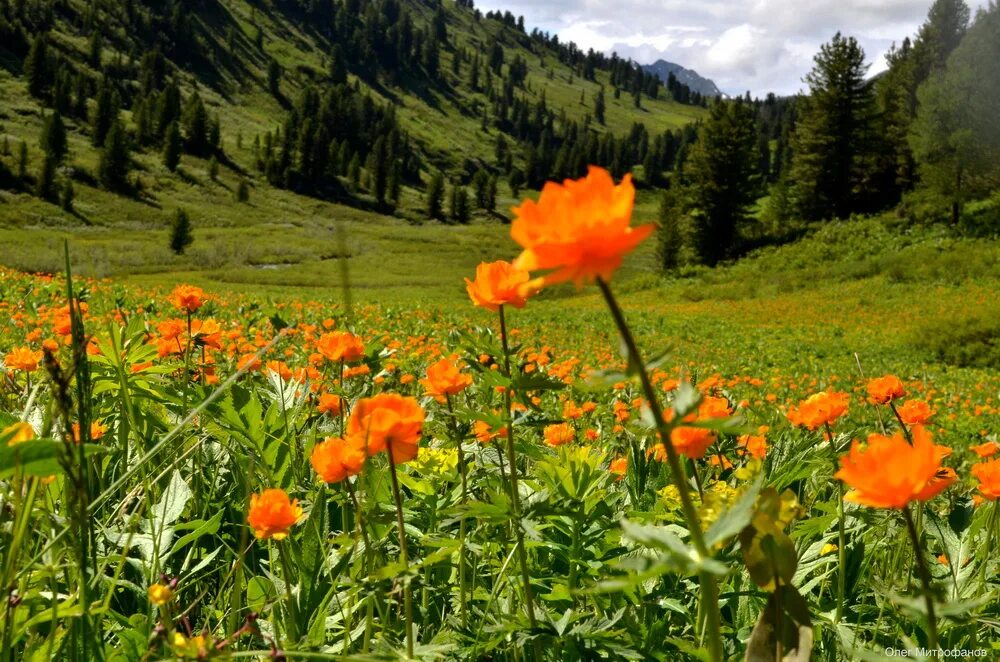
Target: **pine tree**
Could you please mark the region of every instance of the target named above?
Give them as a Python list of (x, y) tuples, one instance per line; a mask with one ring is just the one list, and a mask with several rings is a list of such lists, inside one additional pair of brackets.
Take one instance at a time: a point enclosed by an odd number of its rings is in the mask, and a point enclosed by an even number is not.
[(756, 127), (753, 107), (742, 102), (719, 102), (713, 108), (710, 116), (701, 127), (698, 140), (691, 151), (686, 171), (691, 218), (694, 224), (694, 247), (703, 262), (711, 266), (734, 255), (739, 241), (741, 227), (745, 224), (757, 193)]
[(281, 68), (277, 60), (271, 59), (268, 66), (267, 76), (268, 80), (268, 89), (272, 96), (280, 99), (281, 97), (280, 85), (281, 77)]
[(61, 193), (60, 203), (63, 210), (69, 213), (73, 212), (73, 206), (75, 194), (73, 185), (71, 180), (67, 179)]
[(993, 4), (980, 13), (962, 41), (949, 58), (945, 68), (935, 71), (918, 90), (919, 104), (910, 139), (923, 184), (948, 202), (952, 224), (959, 221), (965, 204), (969, 199), (995, 191), (1000, 180), (1000, 125), (996, 120), (996, 110), (1000, 104), (1000, 19), (1000, 5)]
[(462, 224), (468, 223), (470, 215), (468, 191), (460, 183), (456, 183), (452, 186), (450, 201), (450, 216), (453, 221)]
[(131, 167), (131, 150), (128, 137), (120, 121), (116, 119), (112, 124), (104, 142), (100, 157), (98, 169), (99, 179), (103, 186), (109, 190), (124, 191), (128, 185), (128, 177)]
[(199, 94), (195, 92), (188, 100), (184, 107), (183, 118), (185, 147), (188, 152), (198, 156), (205, 156), (210, 153), (209, 118), (207, 112)]
[(604, 93), (604, 89), (602, 86), (595, 95), (594, 104), (594, 117), (599, 124), (604, 125), (605, 121), (606, 106)]
[(18, 166), (17, 173), (20, 180), (26, 179), (27, 175), (28, 153), (28, 147), (26, 141), (21, 141), (18, 153)]
[(169, 248), (177, 255), (183, 255), (188, 247), (192, 244), (194, 240), (190, 218), (185, 210), (180, 208), (176, 210), (172, 223)]
[(102, 146), (113, 123), (117, 121), (119, 109), (119, 103), (117, 94), (108, 80), (104, 78), (101, 82), (96, 97), (94, 109), (91, 120), (92, 138), (93, 144), (98, 147)]
[(45, 120), (40, 140), (40, 146), (48, 158), (53, 159), (56, 165), (62, 162), (68, 150), (68, 143), (65, 125), (58, 110), (56, 110), (49, 115)]
[(43, 159), (43, 163), (36, 181), (36, 195), (41, 198), (46, 199), (51, 199), (55, 193), (55, 181), (57, 164), (54, 158), (46, 154)]
[(52, 72), (48, 54), (47, 36), (42, 32), (33, 40), (29, 51), (24, 63), (24, 74), (28, 84), (29, 93), (36, 98), (42, 98), (52, 83)]
[(166, 168), (172, 172), (175, 171), (180, 163), (182, 150), (182, 143), (180, 131), (177, 121), (173, 121), (169, 126), (164, 137), (163, 156), (163, 162)]
[(792, 184), (790, 193), (798, 214), (804, 219), (841, 218), (864, 208), (865, 183), (871, 172), (877, 147), (873, 121), (875, 111), (873, 90), (867, 76), (864, 51), (853, 37), (845, 38), (838, 32), (831, 42), (822, 46), (815, 58), (815, 66), (805, 79), (810, 86), (810, 95), (802, 99), (800, 115), (792, 140), (794, 158), (789, 176)]
[(438, 172), (431, 176), (426, 193), (426, 208), (428, 217), (431, 219), (443, 220), (443, 207), (445, 188), (443, 173)]

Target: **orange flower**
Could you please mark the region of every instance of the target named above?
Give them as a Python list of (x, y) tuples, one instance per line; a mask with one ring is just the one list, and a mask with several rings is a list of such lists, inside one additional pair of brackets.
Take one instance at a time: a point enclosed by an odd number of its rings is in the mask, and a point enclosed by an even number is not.
[(523, 308), (527, 299), (532, 293), (532, 288), (527, 271), (515, 268), (507, 261), (498, 261), (490, 263), (482, 262), (477, 266), (475, 281), (465, 280), (467, 293), (474, 305), (495, 312), (502, 305), (510, 305), (516, 308)]
[(992, 501), (1000, 498), (1000, 459), (993, 459), (988, 461), (974, 464), (971, 469), (972, 474), (979, 480), (978, 489), (983, 498)]
[(3, 429), (0, 433), (0, 439), (6, 439), (9, 446), (29, 441), (35, 438), (34, 429), (29, 423), (23, 422), (17, 422)]
[(992, 441), (988, 441), (980, 445), (970, 447), (971, 451), (980, 457), (987, 458), (996, 454), (1000, 448), (996, 442)]
[(272, 538), (276, 540), (281, 540), (286, 537), (291, 527), (299, 521), (303, 513), (302, 509), (298, 505), (298, 499), (290, 500), (287, 494), (283, 489), (272, 488), (264, 490), (260, 495), (252, 494), (247, 519), (248, 523), (254, 531), (255, 537), (261, 540)]
[(526, 271), (545, 270), (549, 272), (543, 279), (545, 285), (572, 280), (579, 286), (598, 277), (608, 280), (622, 263), (623, 257), (650, 235), (655, 226), (650, 224), (635, 228), (630, 227), (635, 191), (629, 174), (617, 187), (608, 171), (591, 166), (586, 177), (576, 180), (567, 180), (562, 184), (550, 182), (545, 185), (537, 203), (529, 200), (513, 210), (515, 215), (510, 235), (524, 250), (514, 263), (515, 267)]
[(26, 347), (21, 347), (14, 349), (4, 357), (4, 364), (10, 370), (18, 370), (28, 373), (36, 371), (43, 355), (41, 351), (34, 351)]
[(362, 341), (358, 336), (346, 331), (339, 331), (321, 335), (316, 342), (316, 350), (327, 359), (334, 362), (342, 361), (349, 363), (356, 361), (364, 357), (364, 346)]
[(872, 401), (876, 404), (886, 404), (904, 396), (905, 392), (903, 385), (900, 379), (893, 375), (888, 375), (870, 380), (867, 385), (867, 391)]
[[(716, 432), (712, 429), (683, 426), (679, 426), (670, 431), (670, 440), (677, 452), (691, 459), (700, 459), (716, 439)], [(699, 420), (725, 418), (731, 415), (731, 410), (727, 399), (720, 397), (706, 396), (699, 405), (697, 413), (686, 416), (684, 422), (692, 422)], [(658, 449), (654, 447), (657, 459), (666, 458), (665, 449)], [(673, 414), (672, 410), (669, 415)]]
[(459, 367), (449, 360), (444, 358), (428, 366), (426, 379), (419, 380), (425, 388), (427, 394), (443, 401), (446, 396), (454, 395), (462, 391), (472, 384), (472, 375), (462, 373)]
[(506, 428), (504, 427), (494, 431), (487, 422), (480, 420), (476, 420), (473, 425), (473, 433), (479, 443), (488, 443), (493, 440), (506, 433)]
[(334, 483), (339, 482), (350, 476), (360, 473), (366, 459), (365, 452), (357, 441), (331, 437), (313, 447), (310, 457), (310, 462), (317, 474), (327, 483)]
[(575, 430), (569, 423), (560, 423), (547, 426), (544, 429), (544, 442), (551, 447), (557, 447), (572, 442), (575, 437)]
[(178, 285), (167, 298), (170, 303), (180, 311), (189, 314), (193, 313), (203, 306), (206, 301), (206, 297), (204, 291), (198, 287), (187, 285)]
[(609, 472), (617, 476), (616, 480), (622, 480), (625, 476), (627, 471), (628, 461), (627, 457), (620, 457), (610, 461)]
[(756, 459), (764, 459), (767, 451), (767, 444), (766, 437), (761, 435), (742, 435), (738, 440), (741, 455), (747, 454)]
[(786, 417), (795, 425), (806, 427), (811, 430), (815, 430), (826, 425), (831, 425), (847, 411), (850, 400), (850, 396), (845, 393), (823, 391), (815, 394), (803, 401), (796, 407), (790, 407)]
[(341, 413), (343, 406), (343, 402), (342, 397), (336, 394), (324, 393), (320, 395), (317, 410), (321, 413), (325, 413), (335, 417)]
[[(99, 421), (93, 421), (90, 426), (90, 441), (97, 441), (101, 439), (107, 431), (107, 427)], [(72, 424), (73, 440), (76, 444), (81, 442), (80, 427), (78, 422)]]
[(922, 400), (908, 400), (896, 410), (905, 425), (925, 425), (934, 414), (934, 413), (927, 402)]
[(914, 426), (911, 431), (913, 441), (912, 447), (900, 431), (891, 438), (875, 434), (870, 435), (866, 446), (855, 440), (848, 454), (840, 458), (840, 470), (834, 475), (852, 488), (844, 500), (876, 508), (902, 508), (912, 501), (925, 501), (937, 495), (956, 479), (954, 472), (941, 467), (941, 451), (933, 442), (930, 434), (923, 426)]
[(354, 407), (347, 425), (347, 436), (357, 440), (370, 456), (391, 448), (392, 460), (397, 465), (416, 458), (425, 416), (424, 410), (414, 398), (388, 393), (383, 393), (372, 397), (359, 400)]

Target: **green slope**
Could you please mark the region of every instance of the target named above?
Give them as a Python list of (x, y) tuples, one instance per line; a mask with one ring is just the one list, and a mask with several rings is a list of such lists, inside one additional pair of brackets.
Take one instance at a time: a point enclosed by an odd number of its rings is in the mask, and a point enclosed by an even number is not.
[[(702, 108), (644, 96), (638, 109), (626, 90), (616, 100), (609, 71), (597, 70), (592, 81), (561, 60), (560, 54), (502, 23), (446, 2), (448, 45), (440, 50), (442, 82), (431, 85), (409, 74), (351, 68), (350, 80), (382, 104), (391, 104), (421, 158), (421, 181), (407, 181), (395, 209), (373, 212), (374, 200), (362, 189), (341, 205), (271, 187), (258, 169), (252, 141), (281, 126), (287, 110), (267, 89), (267, 64), (272, 58), (282, 66), (281, 95), (293, 101), (312, 79), (323, 80), (332, 43), (284, 2), (261, 4), (239, 0), (194, 2), (188, 29), (198, 36), (199, 52), (171, 59), (185, 97), (197, 89), (211, 115), (219, 116), (224, 157), (217, 181), (210, 180), (208, 161), (185, 154), (176, 174), (166, 170), (157, 147), (135, 152), (133, 164), (143, 195), (128, 197), (107, 192), (95, 181), (99, 152), (91, 143), (88, 122), (66, 117), (70, 150), (59, 180), (72, 178), (75, 195), (72, 213), (34, 196), (32, 181), (42, 167), (43, 153), (37, 145), (47, 107), (30, 95), (16, 48), (0, 49), (0, 140), (10, 148), (0, 159), (9, 171), (17, 172), (20, 142), (28, 144), (27, 181), (0, 190), (0, 236), (8, 249), (0, 262), (27, 270), (58, 270), (62, 240), (68, 238), (84, 273), (105, 276), (181, 273), (229, 280), (312, 284), (326, 275), (327, 258), (341, 252), (333, 228), (343, 222), (350, 255), (373, 255), (371, 264), (357, 261), (357, 272), (385, 265), (378, 256), (395, 254), (391, 246), (405, 246), (415, 259), (446, 260), (437, 238), (468, 237), (476, 247), (503, 246), (506, 234), (497, 215), (478, 213), (468, 229), (425, 222), (423, 185), (431, 171), (440, 168), (451, 176), (468, 175), (472, 163), (491, 167), (499, 129), (481, 118), (491, 103), (485, 91), (470, 88), (466, 61), (458, 77), (451, 74), (455, 54), (486, 56), (494, 42), (502, 45), (507, 66), (518, 57), (527, 62), (527, 75), (516, 96), (531, 105), (543, 99), (554, 114), (582, 124), (593, 111), (594, 97), (602, 86), (606, 89), (606, 125), (589, 124), (594, 134), (626, 135), (635, 123), (642, 123), (651, 137), (687, 125), (705, 113)], [(90, 3), (68, 0), (37, 4), (56, 7), (49, 36), (50, 49), (73, 68), (97, 79), (100, 72), (88, 61), (89, 35), (79, 24)], [(132, 34), (107, 9), (94, 19), (103, 39), (101, 66), (109, 70), (137, 61), (152, 44)], [(196, 240), (188, 254), (177, 258), (166, 249), (168, 221), (177, 207), (187, 208), (194, 222)], [(434, 2), (403, 1), (418, 27), (432, 21)], [(502, 214), (516, 201), (501, 178), (497, 210)], [(251, 185), (250, 203), (235, 203), (234, 193), (242, 177)], [(126, 109), (121, 116), (128, 129), (135, 130), (133, 115)], [(461, 251), (463, 266), (470, 253)]]

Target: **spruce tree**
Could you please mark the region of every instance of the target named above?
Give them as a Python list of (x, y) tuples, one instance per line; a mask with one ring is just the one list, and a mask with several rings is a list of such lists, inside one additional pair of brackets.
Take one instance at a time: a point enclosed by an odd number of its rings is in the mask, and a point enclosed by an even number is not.
[(180, 163), (182, 150), (182, 140), (178, 124), (175, 120), (169, 126), (164, 137), (163, 156), (163, 162), (166, 168), (172, 172), (175, 171)]
[(810, 95), (802, 99), (799, 119), (792, 139), (793, 161), (790, 173), (792, 199), (798, 214), (804, 219), (843, 218), (854, 212), (864, 209), (865, 184), (875, 163), (874, 156), (878, 148), (873, 121), (875, 114), (874, 96), (871, 83), (868, 79), (864, 51), (855, 39), (837, 33), (831, 42), (824, 44), (815, 58), (815, 66), (805, 79), (810, 87)]
[(68, 150), (68, 143), (66, 129), (60, 113), (57, 109), (49, 115), (45, 120), (40, 140), (40, 146), (47, 157), (53, 159), (56, 165), (62, 162)]
[(710, 266), (734, 255), (738, 245), (741, 229), (749, 217), (749, 211), (756, 199), (757, 187), (757, 160), (754, 110), (749, 104), (738, 102), (718, 102), (699, 131), (699, 138), (692, 149), (686, 170), (690, 210), (690, 214), (694, 223), (694, 246), (702, 261)]
[(462, 224), (468, 223), (470, 215), (469, 200), (468, 191), (461, 184), (456, 182), (452, 187), (450, 201), (450, 216), (453, 221)]
[(17, 170), (18, 178), (22, 180), (26, 179), (27, 175), (28, 153), (28, 149), (26, 141), (21, 141), (18, 153), (18, 168)]
[(238, 185), (236, 193), (236, 198), (237, 202), (245, 203), (249, 201), (249, 194), (250, 196), (249, 186), (246, 180), (241, 178)]
[(47, 36), (43, 33), (36, 36), (32, 43), (24, 63), (24, 74), (28, 84), (29, 93), (36, 98), (42, 98), (52, 83), (52, 73), (48, 53)]
[(46, 199), (50, 199), (54, 197), (55, 193), (55, 181), (57, 164), (54, 158), (47, 154), (43, 157), (43, 162), (36, 183), (36, 195), (41, 198)]
[(206, 156), (210, 151), (209, 118), (203, 102), (196, 91), (188, 100), (184, 107), (183, 118), (185, 145), (188, 152), (198, 156)]
[(604, 125), (605, 121), (606, 105), (603, 86), (601, 87), (594, 97), (594, 117), (599, 124)]
[(112, 124), (101, 151), (98, 169), (99, 180), (106, 189), (118, 191), (124, 191), (128, 185), (128, 177), (131, 167), (131, 150), (129, 138), (120, 121), (116, 119)]
[(178, 208), (175, 213), (172, 223), (170, 238), (170, 249), (177, 255), (183, 255), (186, 249), (192, 244), (194, 240), (190, 218), (185, 210)]
[(101, 82), (96, 96), (94, 109), (91, 120), (92, 138), (93, 144), (98, 147), (102, 146), (113, 123), (117, 121), (119, 106), (117, 94), (108, 80), (104, 78)]
[(60, 201), (62, 209), (67, 212), (72, 212), (75, 194), (73, 185), (71, 180), (67, 179), (61, 193)]
[(426, 208), (428, 217), (431, 219), (443, 220), (444, 216), (444, 212), (443, 208), (445, 189), (444, 177), (442, 173), (436, 172), (431, 178), (428, 185), (426, 193)]

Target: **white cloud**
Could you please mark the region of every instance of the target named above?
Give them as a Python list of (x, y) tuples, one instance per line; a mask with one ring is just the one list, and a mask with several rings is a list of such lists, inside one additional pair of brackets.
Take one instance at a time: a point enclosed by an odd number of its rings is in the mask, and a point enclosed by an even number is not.
[[(664, 57), (714, 80), (726, 92), (737, 95), (747, 90), (761, 96), (770, 91), (791, 95), (803, 88), (802, 79), (811, 67), (814, 53), (838, 31), (859, 38), (875, 73), (885, 68), (884, 57), (891, 44), (915, 33), (925, 17), (932, 0), (616, 0), (476, 0), (480, 10), (498, 9), (525, 16), (527, 25), (558, 34), (562, 40), (604, 52), (615, 51), (645, 64)], [(969, 0), (972, 9), (986, 4), (986, 0)]]

